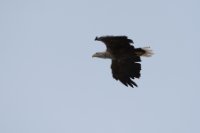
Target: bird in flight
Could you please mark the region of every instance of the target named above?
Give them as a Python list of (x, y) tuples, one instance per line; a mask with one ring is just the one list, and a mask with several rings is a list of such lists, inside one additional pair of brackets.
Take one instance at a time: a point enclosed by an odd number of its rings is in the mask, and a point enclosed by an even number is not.
[(126, 36), (100, 36), (102, 37), (97, 37), (96, 36), (95, 41), (99, 41), (103, 42), (106, 46), (106, 48), (107, 48), (105, 52), (99, 52), (95, 53), (92, 57), (96, 57), (106, 59), (111, 59), (112, 61), (111, 67), (112, 71), (112, 75), (114, 79), (118, 80), (126, 86), (128, 87), (129, 86), (133, 87), (136, 86), (137, 88), (137, 84), (132, 80), (140, 77), (141, 64), (138, 62), (141, 62), (140, 56), (149, 57), (153, 55), (152, 49), (151, 51), (150, 47), (138, 48), (136, 48), (130, 44), (134, 42)]

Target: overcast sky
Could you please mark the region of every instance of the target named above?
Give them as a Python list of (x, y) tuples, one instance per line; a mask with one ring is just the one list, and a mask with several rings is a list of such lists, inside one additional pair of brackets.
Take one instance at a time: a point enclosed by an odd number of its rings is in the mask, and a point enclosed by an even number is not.
[[(200, 1), (196, 0), (98, 0), (93, 0), (0, 0), (0, 132), (3, 133), (200, 133), (200, 128), (199, 124), (200, 122), (200, 70)], [(106, 50), (103, 43), (95, 42), (94, 37), (103, 35), (126, 35), (135, 42), (134, 46), (139, 47), (150, 46), (154, 51), (155, 55), (151, 58), (142, 58), (142, 75), (139, 80), (135, 80), (139, 87), (137, 88), (129, 88), (112, 78), (110, 67), (111, 61), (91, 57), (93, 53)]]

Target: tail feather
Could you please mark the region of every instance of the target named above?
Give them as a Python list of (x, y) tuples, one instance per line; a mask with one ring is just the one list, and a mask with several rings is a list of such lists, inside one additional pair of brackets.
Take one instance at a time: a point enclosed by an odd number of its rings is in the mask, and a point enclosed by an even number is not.
[(151, 57), (154, 53), (153, 52), (150, 48), (151, 47), (142, 47), (144, 48), (140, 48), (145, 51), (141, 56), (147, 57)]

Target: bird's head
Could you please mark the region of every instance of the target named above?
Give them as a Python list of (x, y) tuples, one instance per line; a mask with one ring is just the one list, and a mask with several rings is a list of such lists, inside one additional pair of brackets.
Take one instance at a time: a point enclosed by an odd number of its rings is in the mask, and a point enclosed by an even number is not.
[(112, 59), (111, 55), (107, 52), (98, 52), (94, 54), (93, 53), (92, 57), (96, 57), (106, 59)]
[(107, 58), (105, 56), (105, 52), (96, 52), (96, 53), (92, 55), (92, 57), (105, 58)]

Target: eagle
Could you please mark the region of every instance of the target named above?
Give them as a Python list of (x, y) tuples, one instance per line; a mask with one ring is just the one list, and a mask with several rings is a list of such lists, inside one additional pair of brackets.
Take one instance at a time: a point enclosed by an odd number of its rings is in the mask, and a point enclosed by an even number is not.
[(136, 48), (132, 45), (130, 44), (134, 44), (134, 42), (126, 36), (100, 36), (102, 37), (97, 37), (96, 36), (95, 41), (99, 41), (103, 42), (106, 46), (106, 48), (107, 48), (105, 52), (98, 52), (92, 55), (92, 57), (96, 57), (104, 59), (110, 59), (112, 60), (111, 67), (112, 71), (112, 75), (114, 79), (118, 80), (126, 86), (134, 87), (137, 87), (137, 85), (133, 80), (133, 79), (138, 78), (140, 78), (141, 74), (140, 75), (141, 67), (141, 63), (140, 65), (141, 60), (140, 56), (149, 57), (153, 55), (153, 54), (152, 50), (148, 47), (140, 48)]

